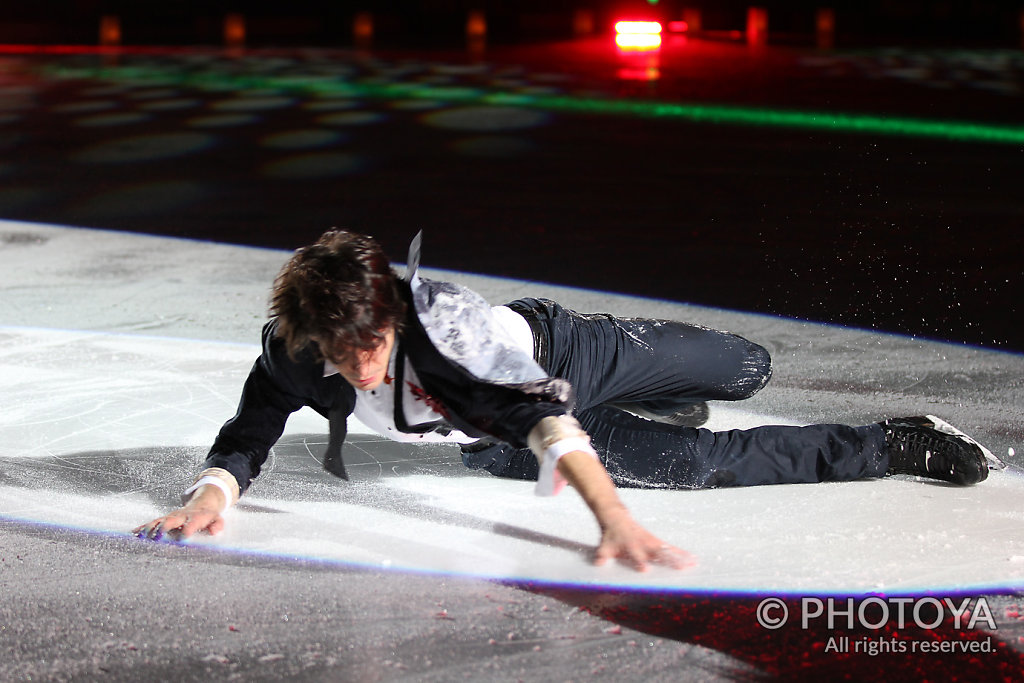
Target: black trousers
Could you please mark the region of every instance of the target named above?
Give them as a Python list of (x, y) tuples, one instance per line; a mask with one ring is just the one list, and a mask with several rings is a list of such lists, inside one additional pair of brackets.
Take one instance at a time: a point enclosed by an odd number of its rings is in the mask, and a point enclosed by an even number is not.
[[(575, 415), (590, 436), (594, 447), (617, 486), (678, 489), (847, 480), (883, 476), (889, 465), (881, 426), (812, 425), (807, 427), (769, 426), (721, 432), (656, 423), (616, 408), (610, 404), (642, 402), (657, 413), (698, 401), (729, 401), (749, 398), (766, 384), (771, 374), (771, 358), (764, 348), (736, 335), (675, 321), (617, 318), (607, 315), (582, 315), (545, 299), (520, 299), (508, 305), (526, 318), (535, 332), (535, 356), (549, 374), (570, 380), (576, 391)], [(486, 469), (497, 476), (536, 480), (539, 465), (531, 451), (498, 443), (476, 450), (465, 450), (462, 458), (468, 467)]]

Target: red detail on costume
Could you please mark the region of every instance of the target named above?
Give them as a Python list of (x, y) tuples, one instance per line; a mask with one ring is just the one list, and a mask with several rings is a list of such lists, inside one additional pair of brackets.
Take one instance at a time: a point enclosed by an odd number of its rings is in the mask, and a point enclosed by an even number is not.
[(431, 410), (439, 414), (447, 420), (449, 417), (449, 412), (443, 404), (435, 398), (430, 395), (421, 388), (408, 381), (407, 384), (415, 400), (423, 401)]
[(386, 373), (383, 381), (385, 385), (389, 385), (389, 386), (393, 383), (394, 379), (388, 374)]

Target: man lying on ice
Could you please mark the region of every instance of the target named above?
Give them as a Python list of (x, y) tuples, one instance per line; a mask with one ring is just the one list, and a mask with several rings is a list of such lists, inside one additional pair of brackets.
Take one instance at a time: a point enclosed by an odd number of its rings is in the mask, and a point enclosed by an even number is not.
[(739, 336), (679, 322), (578, 314), (550, 300), (528, 298), (493, 307), (467, 288), (418, 277), (419, 238), (413, 242), (406, 279), (398, 276), (373, 238), (343, 231), (329, 231), (315, 244), (297, 251), (275, 279), (271, 319), (263, 329), (263, 349), (245, 384), (237, 414), (223, 426), (196, 481), (183, 495), (183, 507), (135, 529), (140, 538), (187, 537), (199, 531), (218, 533), (224, 526), (223, 512), (250, 486), (293, 412), (308, 405), (329, 419), (330, 437), (323, 467), (345, 478), (341, 450), (349, 414), (385, 436), (402, 442), (453, 442), (461, 445), (464, 464), (506, 477), (537, 481), (537, 494), (554, 495), (567, 483), (578, 491), (595, 516), (602, 535), (593, 560), (599, 565), (616, 557), (643, 571), (652, 562), (682, 569), (693, 562), (690, 556), (658, 539), (634, 520), (617, 495), (616, 485), (680, 489), (849, 480), (904, 472), (970, 486), (987, 478), (988, 466), (980, 446), (935, 418), (900, 418), (858, 427), (837, 424), (774, 426), (718, 432), (700, 428), (707, 416), (707, 400), (742, 400), (761, 390), (772, 374), (767, 350)]

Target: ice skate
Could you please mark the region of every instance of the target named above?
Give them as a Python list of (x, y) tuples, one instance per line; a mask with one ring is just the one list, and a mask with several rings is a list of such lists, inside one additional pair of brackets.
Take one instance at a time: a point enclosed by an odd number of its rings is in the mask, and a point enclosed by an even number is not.
[(885, 431), (890, 459), (889, 474), (908, 474), (938, 479), (961, 485), (971, 485), (987, 479), (989, 467), (984, 451), (979, 444), (941, 420), (932, 416), (917, 416), (891, 419), (881, 423)]
[(636, 415), (659, 423), (684, 427), (700, 427), (708, 421), (710, 412), (707, 402), (699, 402), (683, 405), (670, 411), (663, 412), (651, 410), (643, 404), (639, 403), (626, 403), (614, 404), (616, 408), (627, 411)]

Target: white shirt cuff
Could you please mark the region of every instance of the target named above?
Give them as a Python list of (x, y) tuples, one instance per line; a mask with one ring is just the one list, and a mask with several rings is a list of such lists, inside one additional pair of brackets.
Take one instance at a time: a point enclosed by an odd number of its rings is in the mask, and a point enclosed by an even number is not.
[(565, 438), (552, 444), (547, 448), (541, 461), (535, 494), (539, 496), (553, 496), (559, 494), (568, 483), (564, 476), (557, 469), (558, 461), (567, 453), (574, 451), (581, 451), (589, 453), (597, 460), (598, 456), (591, 445), (588, 436)]

